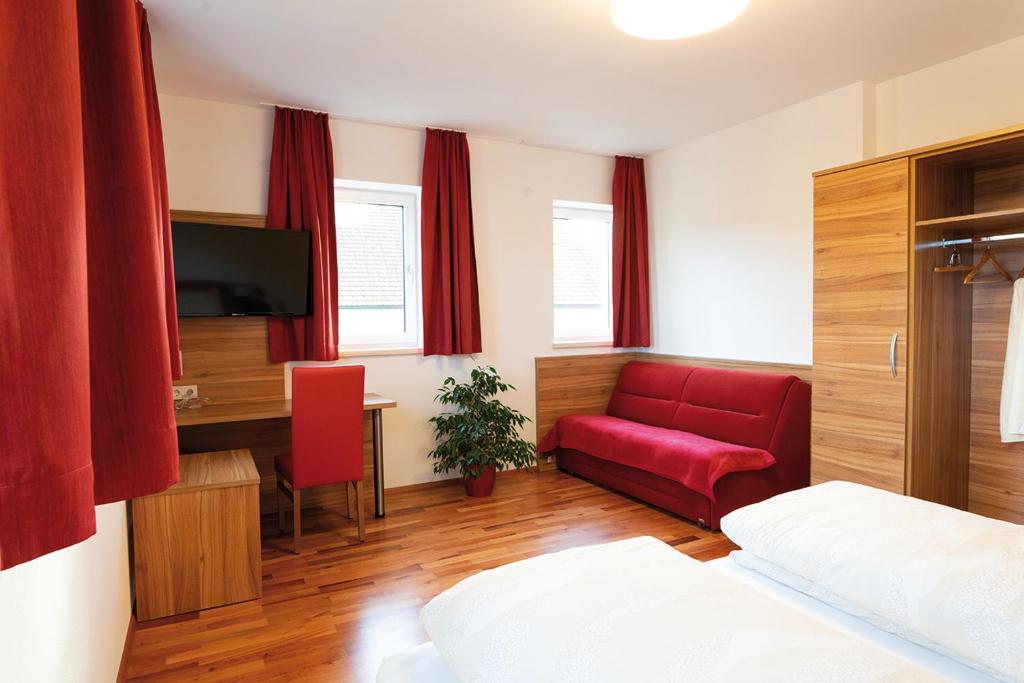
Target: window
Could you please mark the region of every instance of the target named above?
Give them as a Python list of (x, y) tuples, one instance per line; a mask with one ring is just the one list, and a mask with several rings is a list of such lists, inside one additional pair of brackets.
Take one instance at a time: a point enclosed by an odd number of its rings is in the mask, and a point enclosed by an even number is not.
[(612, 342), (611, 264), (612, 206), (577, 202), (555, 201), (553, 212), (554, 284), (554, 342)]
[(421, 346), (420, 326), (419, 187), (338, 180), (335, 184), (339, 303), (339, 331), (341, 351), (411, 349)]

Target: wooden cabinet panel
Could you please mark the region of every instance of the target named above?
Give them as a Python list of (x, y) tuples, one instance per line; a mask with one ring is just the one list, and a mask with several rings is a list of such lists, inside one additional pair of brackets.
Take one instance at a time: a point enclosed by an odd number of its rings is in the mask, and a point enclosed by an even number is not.
[[(814, 389), (812, 403), (812, 484), (834, 479), (844, 479), (903, 493), (905, 461), (906, 359), (908, 284), (909, 162), (905, 158), (815, 177), (814, 240)], [(890, 342), (897, 333), (895, 379), (890, 370)]]
[(181, 456), (180, 481), (163, 493), (134, 499), (132, 503), (137, 618), (142, 621), (258, 598), (261, 594), (261, 544), (259, 520), (259, 476), (247, 449)]

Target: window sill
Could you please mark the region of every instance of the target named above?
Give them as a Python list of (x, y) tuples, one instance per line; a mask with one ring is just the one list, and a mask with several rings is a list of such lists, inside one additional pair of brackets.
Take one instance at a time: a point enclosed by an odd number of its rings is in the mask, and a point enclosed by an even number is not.
[(367, 348), (363, 349), (355, 348), (353, 349), (343, 349), (339, 350), (339, 358), (352, 358), (376, 356), (423, 355), (423, 348)]
[(551, 348), (558, 349), (585, 348), (613, 348), (613, 340), (568, 340), (566, 341), (554, 341)]

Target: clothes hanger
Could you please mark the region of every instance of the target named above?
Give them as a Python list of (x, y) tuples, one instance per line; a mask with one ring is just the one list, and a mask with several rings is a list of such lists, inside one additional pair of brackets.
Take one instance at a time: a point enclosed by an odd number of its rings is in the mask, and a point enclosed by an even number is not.
[[(1014, 279), (1006, 270), (991, 251), (991, 247), (986, 249), (982, 257), (965, 276), (963, 282), (965, 284), (993, 284), (1005, 281), (1012, 284)], [(980, 280), (975, 279), (985, 264), (990, 262), (999, 273), (1002, 279)]]
[(946, 264), (941, 266), (934, 267), (934, 272), (938, 273), (951, 272), (966, 272), (973, 269), (973, 265), (968, 265), (963, 263), (962, 258), (957, 246), (953, 246), (952, 251)]

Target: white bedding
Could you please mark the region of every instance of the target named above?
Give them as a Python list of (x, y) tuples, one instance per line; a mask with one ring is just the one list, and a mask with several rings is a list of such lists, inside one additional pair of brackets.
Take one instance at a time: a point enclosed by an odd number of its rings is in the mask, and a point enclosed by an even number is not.
[(733, 512), (722, 519), (722, 530), (747, 552), (812, 585), (815, 596), (873, 616), (873, 621), (886, 629), (927, 641), (1007, 681), (1024, 681), (1024, 527), (971, 514), (927, 502), (845, 482), (832, 482), (782, 495)]
[(829, 607), (861, 624), (891, 635), (902, 642), (908, 642), (935, 653), (943, 659), (950, 659), (976, 671), (984, 673), (984, 680), (996, 680), (1005, 678), (981, 665), (965, 658), (943, 646), (933, 642), (899, 623), (895, 623), (838, 596), (826, 589), (743, 550), (731, 552), (730, 558), (735, 566), (741, 567), (754, 575), (759, 575), (812, 600), (817, 604)]
[(396, 654), (385, 658), (380, 667), (376, 679), (378, 683), (459, 683), (459, 679), (455, 675), (448, 667), (432, 642), (426, 642), (406, 652)]
[[(706, 562), (705, 566), (743, 583), (811, 617), (844, 631), (852, 637), (881, 648), (896, 656), (907, 660), (945, 680), (960, 683), (992, 683), (992, 678), (936, 653), (877, 628), (855, 617), (820, 602), (803, 593), (791, 589), (737, 564), (732, 556)], [(382, 664), (377, 679), (378, 683), (458, 683), (459, 679), (448, 667), (432, 642), (427, 642), (409, 651), (389, 657)]]
[(741, 552), (734, 552), (728, 557), (708, 561), (706, 565), (730, 577), (743, 582), (800, 611), (909, 661), (949, 681), (960, 683), (993, 683), (996, 679), (962, 663), (887, 631), (878, 628), (867, 621), (816, 599), (806, 593), (780, 583), (757, 571), (752, 570), (736, 562)]
[[(420, 614), (422, 622), (450, 673), (462, 681), (809, 681), (881, 681), (902, 682), (943, 680), (928, 670), (788, 606), (755, 589), (711, 569), (652, 538), (639, 538), (621, 542), (573, 549), (500, 567), (468, 578), (431, 601)], [(395, 670), (393, 659), (382, 668), (382, 680), (391, 683), (402, 679), (385, 677)], [(424, 646), (425, 656), (434, 657), (429, 646)]]

